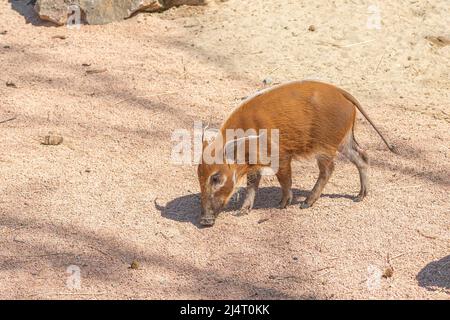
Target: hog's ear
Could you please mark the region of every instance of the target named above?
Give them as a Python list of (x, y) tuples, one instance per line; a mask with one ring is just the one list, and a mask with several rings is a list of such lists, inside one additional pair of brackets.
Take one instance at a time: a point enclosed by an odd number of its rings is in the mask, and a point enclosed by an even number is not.
[(207, 126), (203, 131), (202, 139), (203, 141), (207, 141), (208, 144), (215, 140), (216, 139), (219, 132), (219, 130), (217, 129), (207, 129)]

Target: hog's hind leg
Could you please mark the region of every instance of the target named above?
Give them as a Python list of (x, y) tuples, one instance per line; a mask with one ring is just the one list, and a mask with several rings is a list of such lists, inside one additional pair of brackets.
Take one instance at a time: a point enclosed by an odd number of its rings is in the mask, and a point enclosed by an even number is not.
[(361, 149), (353, 138), (353, 137), (345, 144), (340, 151), (343, 155), (351, 161), (357, 168), (359, 172), (360, 180), (360, 191), (358, 195), (354, 200), (356, 202), (362, 201), (368, 193), (368, 183), (367, 172), (369, 165), (369, 161), (368, 156), (365, 151)]

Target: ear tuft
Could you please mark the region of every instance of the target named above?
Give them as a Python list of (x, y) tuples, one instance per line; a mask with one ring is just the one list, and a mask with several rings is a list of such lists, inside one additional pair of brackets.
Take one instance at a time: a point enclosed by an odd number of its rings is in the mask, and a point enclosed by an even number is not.
[(215, 140), (219, 131), (218, 129), (205, 129), (203, 133), (203, 141), (206, 141), (208, 144)]

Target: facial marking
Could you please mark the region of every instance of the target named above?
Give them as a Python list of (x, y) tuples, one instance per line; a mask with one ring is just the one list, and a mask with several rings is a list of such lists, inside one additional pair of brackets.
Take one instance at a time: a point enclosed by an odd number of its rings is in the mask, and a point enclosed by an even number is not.
[(215, 185), (212, 186), (213, 190), (213, 192), (214, 194), (220, 191), (221, 189), (225, 184), (227, 180), (227, 178), (228, 177), (224, 176), (223, 180), (224, 181), (219, 184)]

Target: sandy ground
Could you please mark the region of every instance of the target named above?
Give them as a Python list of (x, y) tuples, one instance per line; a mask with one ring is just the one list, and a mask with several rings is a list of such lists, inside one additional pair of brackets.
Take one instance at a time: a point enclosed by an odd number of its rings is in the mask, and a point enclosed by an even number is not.
[[(450, 12), (446, 0), (379, 2), (381, 29), (367, 28), (369, 1), (303, 1), (233, 0), (206, 8), (177, 8), (161, 14), (142, 14), (123, 22), (100, 26), (82, 26), (80, 30), (57, 28), (38, 21), (25, 1), (0, 1), (0, 121), (16, 116), (16, 120), (0, 123), (0, 298), (64, 299), (68, 298), (173, 299), (189, 298), (310, 299), (450, 299), (450, 124), (450, 46), (433, 45), (425, 36), (449, 36)], [(365, 120), (359, 117), (356, 136), (371, 156), (371, 194), (362, 204), (351, 201), (360, 188), (356, 168), (343, 158), (338, 159), (335, 173), (315, 207), (301, 211), (295, 203), (285, 210), (275, 209), (280, 197), (278, 184), (272, 179), (265, 180), (257, 196), (256, 209), (243, 218), (231, 215), (239, 203), (232, 203), (213, 228), (199, 229), (196, 220), (200, 211), (195, 167), (171, 164), (172, 132), (181, 127), (192, 131), (193, 121), (200, 120), (217, 127), (242, 98), (260, 89), (264, 78), (271, 78), (274, 83), (307, 78), (321, 79), (343, 87), (357, 97), (391, 142), (397, 145), (400, 155), (390, 153)], [(294, 165), (294, 186), (298, 204), (312, 187), (318, 172), (314, 161), (299, 161)], [(39, 138), (51, 132), (63, 135), (64, 143), (58, 146), (40, 145)], [(81, 288), (67, 288), (67, 282), (75, 279), (80, 270)], [(392, 277), (380, 277), (390, 263), (394, 270)], [(102, 73), (85, 74), (92, 69), (107, 69)], [(134, 259), (140, 264), (137, 270), (129, 268)]]

